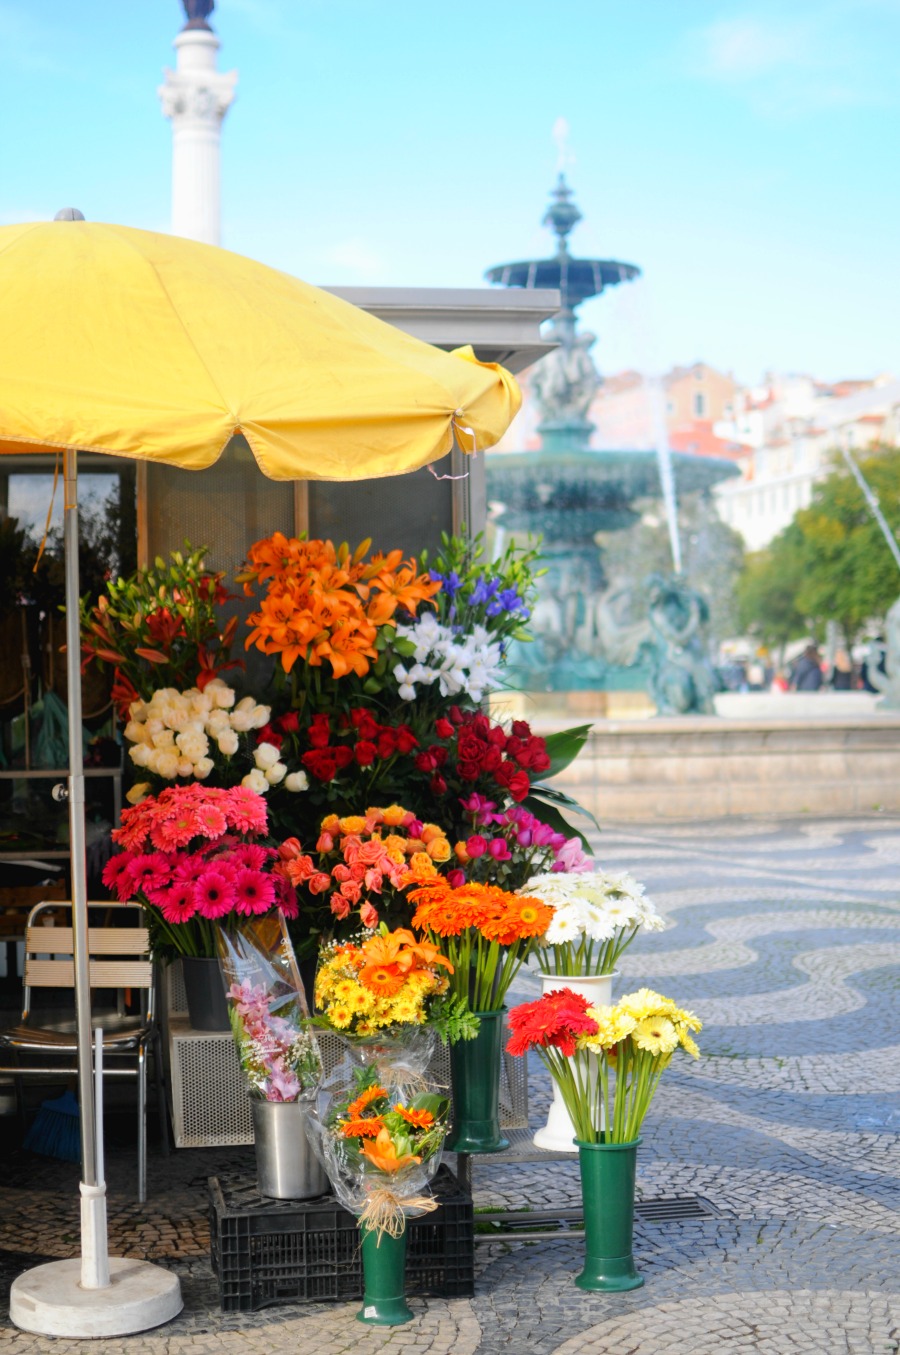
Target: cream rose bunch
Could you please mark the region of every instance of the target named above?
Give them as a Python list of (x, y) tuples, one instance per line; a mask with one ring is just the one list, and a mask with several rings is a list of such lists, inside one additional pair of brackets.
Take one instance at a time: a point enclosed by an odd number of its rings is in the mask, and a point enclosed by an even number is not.
[(206, 780), (214, 770), (216, 752), (229, 759), (240, 751), (240, 733), (263, 728), (269, 720), (271, 709), (248, 696), (237, 702), (234, 689), (217, 677), (203, 689), (193, 688), (180, 692), (172, 688), (158, 689), (148, 701), (139, 700), (131, 704), (124, 737), (130, 743), (129, 756), (136, 767), (166, 780), (181, 778)]

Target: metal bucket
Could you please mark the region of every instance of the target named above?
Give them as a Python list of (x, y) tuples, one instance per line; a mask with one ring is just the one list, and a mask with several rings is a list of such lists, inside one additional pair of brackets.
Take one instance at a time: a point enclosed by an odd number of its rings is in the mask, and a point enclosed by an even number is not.
[(304, 1102), (271, 1102), (251, 1097), (259, 1191), (262, 1196), (279, 1199), (309, 1199), (325, 1194), (329, 1188), (328, 1179), (312, 1148), (306, 1129), (309, 1106)]

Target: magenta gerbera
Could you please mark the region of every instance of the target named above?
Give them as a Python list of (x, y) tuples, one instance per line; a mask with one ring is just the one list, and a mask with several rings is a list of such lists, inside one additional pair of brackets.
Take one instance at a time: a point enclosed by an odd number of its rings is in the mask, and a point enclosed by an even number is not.
[(262, 796), (246, 787), (234, 787), (224, 792), (225, 797), (222, 807), (230, 825), (239, 831), (245, 833), (263, 834), (267, 832), (268, 823), (265, 803)]
[(235, 910), (242, 915), (258, 915), (266, 912), (275, 904), (275, 890), (272, 877), (251, 869), (243, 868), (236, 872), (234, 882)]
[(121, 853), (111, 857), (103, 868), (102, 877), (103, 884), (112, 892), (116, 894), (120, 902), (124, 902), (130, 897), (131, 887), (129, 871), (130, 863), (130, 856), (126, 853)]
[(193, 897), (200, 915), (209, 920), (215, 920), (224, 916), (232, 910), (235, 900), (232, 883), (228, 876), (220, 869), (213, 867), (205, 870), (194, 882), (192, 888)]
[(179, 924), (187, 921), (197, 913), (197, 904), (192, 886), (188, 881), (174, 882), (166, 892), (159, 906), (165, 921), (170, 924)]

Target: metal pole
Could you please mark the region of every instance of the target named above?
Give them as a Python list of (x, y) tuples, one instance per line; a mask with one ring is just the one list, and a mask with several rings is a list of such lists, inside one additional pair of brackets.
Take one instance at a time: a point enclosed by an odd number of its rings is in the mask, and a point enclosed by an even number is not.
[(90, 975), (89, 971), (84, 768), (83, 761), (80, 650), (77, 473), (77, 454), (71, 449), (64, 453), (64, 524), (66, 605), (65, 616), (68, 699), (69, 758), (68, 795), (70, 834), (72, 914), (78, 1070), (83, 1183), (91, 1187), (97, 1185), (94, 1113)]

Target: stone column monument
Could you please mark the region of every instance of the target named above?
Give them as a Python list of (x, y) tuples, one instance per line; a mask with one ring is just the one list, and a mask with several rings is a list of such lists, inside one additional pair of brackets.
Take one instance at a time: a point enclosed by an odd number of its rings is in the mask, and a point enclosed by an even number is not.
[(220, 73), (215, 67), (220, 42), (206, 20), (214, 8), (214, 0), (183, 0), (187, 21), (175, 40), (176, 69), (166, 69), (164, 82), (158, 90), (164, 115), (172, 120), (173, 132), (172, 207), (172, 230), (175, 234), (216, 245), (220, 244), (220, 138), (223, 119), (234, 98), (238, 72)]

